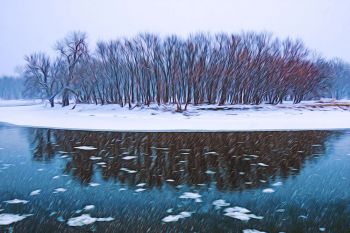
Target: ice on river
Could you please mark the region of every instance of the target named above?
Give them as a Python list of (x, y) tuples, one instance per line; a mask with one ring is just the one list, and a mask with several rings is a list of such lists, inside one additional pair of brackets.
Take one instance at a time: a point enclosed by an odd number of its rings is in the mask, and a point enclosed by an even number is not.
[(32, 215), (32, 214), (21, 215), (15, 214), (3, 213), (5, 214), (0, 214), (0, 225), (9, 225), (16, 222), (20, 221)]
[(265, 232), (254, 229), (246, 229), (242, 231), (244, 232), (242, 233), (267, 233)]
[(138, 157), (136, 156), (126, 156), (121, 159), (126, 160), (130, 160), (135, 159)]
[(74, 147), (75, 149), (84, 150), (88, 150), (88, 151), (92, 150), (96, 150), (98, 149), (92, 146), (77, 146), (79, 147)]
[(230, 203), (228, 203), (224, 200), (223, 199), (220, 199), (213, 201), (212, 205), (213, 204), (216, 208), (220, 209), (221, 207), (225, 207), (230, 205)]
[(251, 211), (245, 208), (236, 206), (234, 207), (232, 207), (224, 209), (225, 214), (224, 215), (229, 217), (237, 219), (243, 221), (249, 221), (251, 218), (256, 219), (263, 219), (263, 217), (261, 216), (257, 216), (254, 214), (249, 213), (251, 212)]
[(115, 219), (111, 217), (103, 218), (99, 218), (91, 217), (90, 214), (83, 214), (83, 215), (76, 217), (75, 217), (68, 219), (67, 224), (70, 226), (76, 227), (77, 226), (82, 226), (92, 224), (96, 222), (96, 221), (101, 222), (106, 221), (112, 221)]
[(275, 190), (271, 188), (265, 188), (267, 189), (263, 189), (262, 192), (265, 193), (271, 193), (275, 192)]
[(67, 191), (65, 188), (56, 188), (54, 192), (55, 193), (61, 193)]
[(170, 215), (163, 218), (162, 221), (166, 223), (171, 222), (175, 222), (179, 220), (179, 219), (191, 217), (192, 213), (193, 212), (188, 212), (184, 211), (182, 212), (177, 215)]
[(3, 202), (10, 204), (27, 204), (29, 201), (17, 199), (12, 199), (14, 200), (9, 200)]
[(195, 202), (202, 202), (201, 197), (201, 195), (197, 193), (189, 192), (185, 192), (178, 198), (183, 199), (195, 199)]
[(31, 196), (39, 195), (41, 191), (41, 189), (37, 189), (39, 190), (35, 190), (30, 193), (30, 197)]

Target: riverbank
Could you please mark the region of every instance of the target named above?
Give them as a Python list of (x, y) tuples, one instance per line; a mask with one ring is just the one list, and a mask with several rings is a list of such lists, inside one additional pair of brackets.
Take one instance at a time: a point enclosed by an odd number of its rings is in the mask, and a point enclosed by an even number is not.
[(55, 108), (51, 108), (47, 103), (27, 102), (21, 105), (21, 101), (15, 101), (12, 103), (2, 100), (0, 106), (0, 122), (8, 123), (23, 126), (70, 129), (112, 131), (176, 131), (180, 132), (195, 131), (254, 131), (277, 130), (295, 130), (350, 129), (350, 101), (322, 101), (324, 102), (308, 101), (299, 104), (285, 103), (278, 105), (270, 105), (266, 104), (258, 105), (240, 105), (218, 106), (207, 105), (201, 106), (189, 106), (188, 111), (180, 113), (174, 111), (176, 106), (161, 106), (153, 105), (149, 107), (137, 107), (131, 110), (126, 107), (122, 108), (118, 105), (107, 105), (103, 106), (88, 104), (77, 104), (73, 110), (73, 105), (63, 108), (57, 104)]

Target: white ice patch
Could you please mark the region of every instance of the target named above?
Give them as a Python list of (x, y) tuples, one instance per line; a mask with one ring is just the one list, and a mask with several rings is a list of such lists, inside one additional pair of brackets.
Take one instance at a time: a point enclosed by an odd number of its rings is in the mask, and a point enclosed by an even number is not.
[(95, 183), (91, 182), (90, 184), (89, 182), (89, 186), (94, 187), (101, 185), (99, 183)]
[(136, 188), (135, 192), (142, 192), (146, 190), (147, 189), (141, 188), (137, 189)]
[(103, 218), (98, 218), (92, 217), (88, 214), (83, 214), (83, 215), (76, 217), (70, 218), (67, 222), (68, 225), (71, 226), (75, 227), (76, 226), (82, 226), (91, 224), (96, 222), (97, 221), (112, 221), (115, 219), (111, 217)]
[(0, 214), (0, 225), (9, 225), (16, 222), (20, 221), (32, 215), (33, 214), (21, 215), (13, 214), (3, 213), (5, 214)]
[(228, 203), (224, 200), (223, 199), (219, 199), (214, 201), (213, 202), (212, 204), (218, 208), (218, 209), (222, 207), (225, 207), (230, 205), (230, 203)]
[(263, 189), (262, 192), (265, 193), (271, 193), (275, 192), (275, 190), (271, 188), (265, 188), (267, 189)]
[(90, 159), (91, 160), (99, 160), (103, 158), (101, 157), (91, 156)]
[(166, 223), (171, 222), (175, 222), (179, 220), (179, 219), (191, 217), (192, 213), (193, 212), (188, 212), (184, 211), (182, 212), (177, 215), (170, 215), (163, 218), (162, 221)]
[(30, 197), (31, 196), (39, 195), (41, 191), (41, 189), (37, 189), (39, 190), (35, 190), (30, 193)]
[(281, 182), (277, 182), (271, 185), (274, 186), (274, 187), (283, 185), (283, 183)]
[(61, 176), (55, 176), (51, 179), (57, 179)]
[(88, 151), (92, 150), (96, 150), (97, 148), (90, 146), (77, 146), (79, 147), (74, 147), (75, 149), (84, 150), (88, 150)]
[(263, 232), (255, 229), (245, 229), (244, 228), (243, 233), (265, 233), (267, 232)]
[(143, 187), (146, 186), (146, 183), (140, 183), (135, 186), (139, 187)]
[(264, 163), (258, 163), (258, 165), (263, 167), (267, 167), (270, 166)]
[(55, 190), (54, 193), (60, 193), (65, 192), (68, 190), (64, 188), (55, 188), (57, 189), (53, 189)]
[(95, 206), (93, 205), (87, 205), (82, 209), (85, 211), (89, 211), (95, 208)]
[(207, 170), (205, 173), (209, 175), (215, 174), (215, 172), (210, 170)]
[(27, 204), (29, 201), (17, 199), (12, 199), (14, 200), (9, 200), (3, 202), (10, 204)]
[(234, 207), (232, 207), (224, 209), (225, 214), (224, 215), (229, 217), (237, 219), (243, 221), (249, 221), (251, 218), (256, 219), (263, 219), (263, 217), (261, 216), (257, 216), (254, 214), (249, 213), (251, 212), (251, 211), (245, 208), (236, 206)]
[(174, 182), (176, 181), (172, 179), (168, 179), (165, 181), (170, 182)]
[(189, 192), (185, 192), (178, 198), (185, 199), (196, 199), (201, 198), (201, 195), (197, 193)]
[(119, 170), (124, 171), (130, 174), (136, 173), (138, 171), (128, 169), (126, 168), (122, 168)]
[(135, 159), (138, 157), (136, 156), (126, 156), (121, 159), (126, 160), (130, 160)]

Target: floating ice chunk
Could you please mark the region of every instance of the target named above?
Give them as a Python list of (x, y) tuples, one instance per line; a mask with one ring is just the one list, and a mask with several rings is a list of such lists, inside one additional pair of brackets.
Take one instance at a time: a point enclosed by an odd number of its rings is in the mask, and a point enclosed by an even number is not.
[(125, 188), (120, 188), (119, 191), (125, 191), (127, 189)]
[(111, 217), (103, 218), (98, 218), (92, 217), (88, 214), (83, 214), (83, 215), (76, 217), (75, 217), (68, 219), (67, 224), (70, 226), (74, 226), (72, 227), (78, 226), (82, 226), (91, 224), (97, 221), (112, 221), (115, 219)]
[(167, 209), (166, 212), (168, 213), (172, 213), (173, 211), (173, 209), (171, 208), (169, 209)]
[(180, 219), (184, 218), (191, 217), (192, 213), (193, 212), (182, 211), (184, 212), (182, 212), (177, 215), (170, 215), (163, 218), (162, 221), (166, 223), (171, 222), (175, 222), (179, 220)]
[(41, 189), (37, 189), (39, 190), (35, 190), (30, 193), (30, 197), (31, 196), (39, 195), (41, 191)]
[(195, 202), (199, 203), (203, 201), (202, 200), (201, 198), (197, 198), (196, 197)]
[(225, 207), (230, 205), (230, 203), (228, 203), (224, 200), (223, 199), (219, 199), (214, 201), (213, 202), (212, 204), (218, 208)]
[(68, 156), (67, 155), (64, 155), (60, 156), (60, 158), (68, 158)]
[(56, 188), (54, 192), (55, 193), (61, 193), (67, 191), (67, 189), (63, 188)]
[(61, 222), (65, 222), (65, 218), (64, 220), (63, 216), (59, 216), (58, 218), (57, 216), (57, 221)]
[(215, 172), (210, 170), (207, 170), (205, 173), (209, 175), (214, 174), (215, 174)]
[(126, 156), (121, 159), (126, 160), (130, 160), (135, 159), (138, 157), (136, 156)]
[(92, 182), (88, 184), (90, 185), (88, 186), (95, 187), (100, 185), (101, 184)]
[(197, 193), (189, 192), (185, 192), (178, 198), (185, 199), (197, 199), (201, 198), (201, 195)]
[(97, 162), (99, 163), (95, 163), (98, 165), (106, 165), (106, 162)]
[(121, 168), (120, 170), (124, 171), (130, 174), (137, 173), (137, 171), (128, 169), (126, 168)]
[(139, 187), (143, 187), (146, 186), (146, 183), (140, 183), (135, 186)]
[(218, 155), (218, 153), (214, 151), (210, 151), (203, 154), (207, 155)]
[(3, 202), (10, 204), (27, 204), (29, 201), (17, 199), (12, 199), (14, 200), (9, 200)]
[(265, 188), (267, 189), (263, 189), (262, 192), (265, 193), (271, 193), (275, 192), (275, 190), (271, 188)]
[(96, 150), (97, 148), (90, 146), (77, 146), (79, 147), (74, 147), (75, 149), (84, 150)]
[(233, 207), (226, 208), (225, 207), (224, 212), (235, 212), (246, 213), (250, 213), (251, 211), (245, 208), (237, 206)]
[(233, 218), (238, 219), (242, 221), (246, 221), (250, 220), (250, 219), (249, 215), (244, 213), (238, 212), (228, 212), (223, 215)]
[(38, 171), (44, 171), (44, 169), (42, 168), (38, 169), (36, 170)]
[(322, 227), (321, 227), (318, 229), (322, 232), (325, 232), (326, 228)]
[(103, 158), (101, 157), (91, 156), (90, 159), (91, 160), (99, 160)]
[(175, 222), (179, 220), (181, 218), (183, 218), (181, 216), (177, 215), (170, 215), (165, 217), (161, 220), (166, 223), (171, 222)]
[(55, 176), (51, 179), (57, 179), (61, 176)]
[(264, 163), (258, 163), (258, 165), (263, 167), (267, 167), (270, 166)]
[(172, 179), (168, 179), (165, 181), (170, 182), (174, 182), (176, 181)]
[(93, 209), (96, 207), (93, 205), (86, 205), (83, 209), (84, 211), (88, 211)]
[(283, 183), (281, 182), (277, 182), (271, 185), (274, 186), (274, 187), (283, 185)]
[(135, 192), (141, 192), (147, 190), (143, 188), (138, 188), (140, 189), (136, 189)]
[(255, 229), (245, 229), (244, 228), (243, 233), (265, 233), (267, 232), (263, 232)]
[(285, 212), (285, 209), (277, 209), (276, 212), (281, 213)]
[(16, 222), (20, 221), (30, 216), (32, 216), (32, 214), (21, 215), (15, 214), (3, 213), (5, 214), (0, 214), (0, 225), (9, 225)]

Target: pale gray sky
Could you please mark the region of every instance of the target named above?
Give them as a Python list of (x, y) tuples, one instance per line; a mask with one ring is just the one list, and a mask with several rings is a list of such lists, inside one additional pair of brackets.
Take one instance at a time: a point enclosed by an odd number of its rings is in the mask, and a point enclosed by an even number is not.
[(70, 31), (78, 30), (87, 32), (89, 39), (90, 45), (101, 39), (111, 39), (124, 36), (132, 36), (140, 32), (155, 32), (163, 35), (173, 33), (184, 35), (200, 31), (213, 32), (269, 31), (280, 37), (284, 38), (288, 36), (302, 39), (309, 48), (316, 50), (327, 58), (338, 57), (350, 62), (350, 0), (124, 0), (0, 0), (0, 75), (12, 75), (16, 66), (24, 64), (23, 56), (37, 51), (52, 52), (53, 46), (57, 40), (62, 38)]

